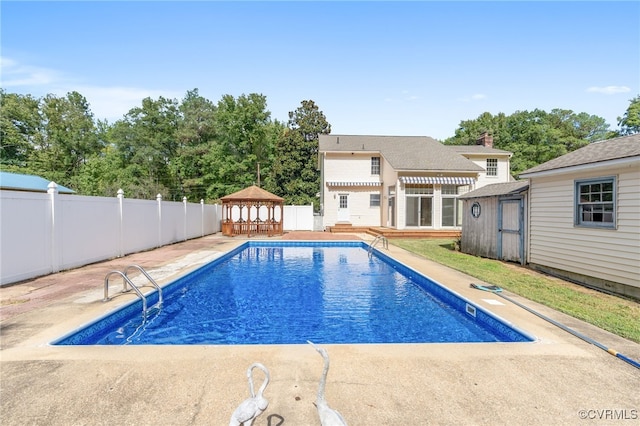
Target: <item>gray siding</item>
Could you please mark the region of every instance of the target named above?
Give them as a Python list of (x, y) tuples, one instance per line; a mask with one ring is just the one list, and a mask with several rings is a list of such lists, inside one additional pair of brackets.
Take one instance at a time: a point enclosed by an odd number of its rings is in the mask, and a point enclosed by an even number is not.
[[(601, 169), (585, 170), (572, 173), (530, 178), (530, 236), (529, 259), (530, 263), (571, 273), (571, 277), (583, 276), (639, 288), (640, 266), (640, 178), (639, 163), (635, 162), (616, 169)], [(574, 182), (577, 179), (605, 177), (617, 176), (617, 229), (603, 229), (574, 226)]]
[[(461, 240), (461, 251), (465, 253), (488, 258), (497, 258), (497, 231), (498, 201), (498, 197), (485, 197), (487, 198), (469, 199), (464, 199), (463, 204), (462, 231)], [(481, 205), (481, 213), (478, 218), (474, 218), (471, 213), (471, 207), (475, 201)]]

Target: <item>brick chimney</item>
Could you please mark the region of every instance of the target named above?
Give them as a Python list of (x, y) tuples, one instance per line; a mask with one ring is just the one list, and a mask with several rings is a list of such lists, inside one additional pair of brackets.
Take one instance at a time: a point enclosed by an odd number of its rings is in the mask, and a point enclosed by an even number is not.
[(488, 132), (483, 132), (480, 137), (476, 140), (476, 144), (484, 146), (489, 148), (493, 148), (493, 137), (488, 134)]

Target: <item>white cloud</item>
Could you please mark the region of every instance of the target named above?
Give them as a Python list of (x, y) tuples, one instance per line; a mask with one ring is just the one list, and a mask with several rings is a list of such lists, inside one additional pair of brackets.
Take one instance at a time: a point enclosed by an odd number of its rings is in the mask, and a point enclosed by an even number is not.
[(388, 102), (386, 103), (393, 102), (391, 103), (406, 101), (415, 101), (420, 99), (420, 97), (411, 93), (409, 90), (402, 90), (397, 97), (388, 97), (384, 98), (384, 102)]
[(60, 74), (53, 70), (45, 68), (26, 65), (21, 64), (16, 61), (6, 57), (0, 57), (0, 75), (2, 75), (2, 87), (39, 86), (50, 84), (61, 79)]
[(469, 102), (481, 100), (485, 99), (488, 97), (484, 94), (478, 93), (476, 94), (474, 94), (469, 97), (460, 98), (459, 100), (463, 102)]
[(110, 86), (99, 86), (75, 83), (56, 70), (22, 64), (17, 61), (7, 57), (0, 57), (0, 72), (3, 88), (12, 88), (22, 93), (28, 93), (37, 97), (44, 94), (52, 94), (61, 97), (74, 90), (86, 98), (96, 119), (105, 119), (111, 122), (122, 118), (130, 109), (141, 106), (142, 100), (148, 97), (156, 99), (162, 96), (166, 98), (179, 100), (186, 94), (167, 90), (159, 90), (135, 87)]
[(588, 92), (599, 93), (608, 95), (621, 93), (625, 93), (630, 92), (630, 88), (626, 86), (607, 86), (601, 87), (593, 86), (585, 90)]
[(116, 87), (80, 86), (72, 89), (83, 95), (87, 100), (96, 119), (105, 119), (111, 122), (120, 119), (133, 108), (141, 106), (143, 99), (149, 97), (153, 99), (157, 99), (161, 96), (170, 99), (177, 99), (180, 101), (185, 94), (172, 91), (153, 90), (149, 89), (129, 87)]

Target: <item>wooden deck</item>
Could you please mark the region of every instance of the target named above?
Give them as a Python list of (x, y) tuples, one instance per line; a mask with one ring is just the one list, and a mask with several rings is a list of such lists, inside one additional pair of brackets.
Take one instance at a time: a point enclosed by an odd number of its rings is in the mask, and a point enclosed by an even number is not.
[(387, 238), (460, 238), (461, 234), (461, 230), (422, 230), (418, 229), (412, 230), (411, 229), (399, 230), (391, 228), (381, 227), (359, 227), (348, 224), (337, 224), (327, 229), (332, 233), (365, 233), (374, 236), (383, 236)]

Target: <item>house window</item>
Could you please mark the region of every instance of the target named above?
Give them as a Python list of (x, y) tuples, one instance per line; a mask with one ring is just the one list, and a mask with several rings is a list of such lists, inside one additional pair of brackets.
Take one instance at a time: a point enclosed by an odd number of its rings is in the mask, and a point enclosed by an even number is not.
[(583, 180), (575, 182), (576, 190), (576, 216), (575, 221), (578, 226), (596, 227), (615, 228), (615, 178), (611, 177), (594, 180)]
[(449, 185), (443, 184), (441, 187), (441, 193), (444, 195), (457, 195), (458, 193), (458, 186), (456, 185)]
[(411, 194), (412, 195), (428, 195), (434, 193), (434, 186), (431, 184), (406, 184), (405, 191), (407, 195)]
[(487, 176), (497, 176), (498, 174), (498, 160), (495, 158), (488, 158), (486, 161), (486, 172)]
[(442, 185), (441, 189), (442, 199), (442, 203), (441, 218), (443, 226), (461, 226), (462, 220), (462, 201), (457, 199), (457, 196), (460, 192), (461, 187), (454, 185)]
[(380, 205), (380, 194), (370, 194), (370, 207), (379, 207)]
[(380, 175), (380, 157), (371, 157), (371, 174), (374, 175)]
[(428, 227), (433, 226), (433, 202), (434, 186), (430, 184), (408, 184), (405, 188), (405, 192), (406, 196), (405, 201), (405, 222), (406, 226)]

